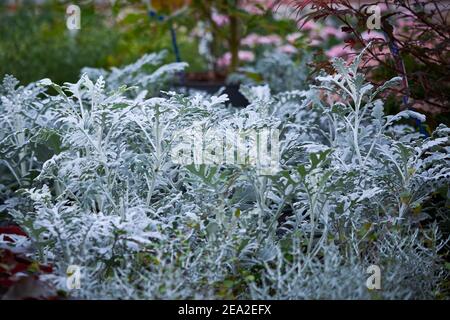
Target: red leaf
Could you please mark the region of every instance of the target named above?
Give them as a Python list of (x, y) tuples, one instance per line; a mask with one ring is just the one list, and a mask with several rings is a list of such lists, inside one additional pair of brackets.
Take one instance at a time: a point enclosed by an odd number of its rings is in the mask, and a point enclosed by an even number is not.
[(27, 270), (29, 266), (29, 265), (22, 263), (17, 263), (14, 267), (10, 272), (13, 274), (20, 272), (23, 272)]
[(12, 234), (24, 236), (28, 237), (28, 236), (20, 227), (16, 226), (8, 226), (6, 227), (0, 227), (0, 234)]
[(13, 243), (15, 241), (13, 239), (8, 236), (4, 236), (4, 239), (5, 241)]
[(39, 269), (43, 272), (48, 273), (52, 273), (53, 271), (53, 266), (49, 265), (39, 265)]
[(9, 279), (0, 279), (0, 287), (9, 287), (13, 285), (14, 283), (15, 282)]
[(346, 43), (352, 48), (355, 46), (356, 42), (354, 39), (348, 39), (344, 41)]

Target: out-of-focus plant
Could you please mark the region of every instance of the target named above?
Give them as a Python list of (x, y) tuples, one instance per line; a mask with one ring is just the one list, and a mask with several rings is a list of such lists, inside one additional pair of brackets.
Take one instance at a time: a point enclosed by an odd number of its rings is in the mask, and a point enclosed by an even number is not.
[(82, 74), (86, 73), (90, 78), (97, 79), (102, 76), (105, 81), (105, 87), (109, 90), (118, 90), (120, 87), (127, 86), (131, 87), (130, 90), (137, 94), (154, 96), (159, 94), (160, 90), (168, 88), (170, 82), (174, 79), (176, 74), (184, 70), (188, 65), (184, 62), (177, 62), (169, 64), (162, 64), (167, 55), (167, 51), (162, 51), (158, 53), (147, 54), (143, 56), (135, 62), (122, 68), (114, 67), (109, 71), (103, 69), (87, 68), (82, 68)]
[[(26, 86), (19, 86), (19, 81), (12, 76), (6, 75), (0, 88), (0, 157), (0, 170), (2, 177), (2, 187), (12, 190), (29, 186), (40, 170), (43, 160), (47, 160), (51, 153), (43, 144), (46, 139), (50, 137), (45, 129), (50, 127), (51, 115), (48, 110), (50, 105), (46, 99), (44, 94), (45, 90), (34, 82)], [(46, 142), (48, 147), (58, 149), (57, 137), (51, 137), (55, 140)]]
[[(193, 25), (193, 19), (185, 15), (176, 16), (164, 21), (158, 20), (158, 16), (150, 18), (146, 1), (116, 1), (113, 6), (109, 1), (99, 4), (92, 1), (84, 1), (79, 3), (81, 11), (81, 29), (74, 33), (66, 29), (66, 7), (72, 2), (68, 1), (47, 0), (39, 3), (24, 3), (16, 7), (10, 7), (0, 4), (0, 31), (2, 35), (0, 46), (0, 75), (13, 74), (24, 84), (47, 77), (60, 84), (66, 81), (76, 81), (83, 67), (87, 67), (108, 69), (112, 67), (129, 64), (148, 52), (157, 52), (167, 50), (163, 63), (175, 62), (176, 58), (172, 48), (172, 42), (169, 24), (174, 25), (182, 60), (189, 63), (189, 70), (203, 70), (206, 63), (203, 57), (197, 54), (197, 42), (188, 34)], [(170, 12), (161, 8), (161, 14), (170, 17)]]
[[(205, 45), (211, 60), (212, 67), (218, 72), (222, 69), (227, 68), (230, 73), (236, 71), (242, 61), (252, 60), (251, 53), (247, 52), (243, 49), (243, 39), (256, 30), (263, 35), (271, 33), (275, 30), (282, 33), (291, 29), (284, 22), (276, 19), (274, 9), (274, 1), (243, 0), (200, 1), (193, 0), (191, 4), (192, 14), (198, 17), (202, 23), (201, 27), (200, 36), (202, 36), (206, 33), (210, 33), (211, 37)], [(221, 63), (220, 58), (225, 59), (226, 63)]]
[[(449, 128), (441, 124), (428, 139), (402, 121), (407, 118), (425, 119), (420, 113), (407, 110), (395, 115), (385, 115), (381, 92), (399, 83), (399, 76), (376, 88), (359, 71), (363, 53), (348, 65), (343, 59), (334, 59), (334, 72), (321, 74), (310, 88), (272, 94), (268, 85), (242, 87), (241, 91), (251, 103), (246, 108), (236, 109), (226, 106), (227, 96), (185, 95), (169, 92), (150, 98), (125, 86), (116, 86), (121, 79), (144, 90), (135, 69), (140, 63), (116, 70), (114, 77), (91, 77), (85, 74), (75, 83), (56, 84), (46, 78), (38, 83), (59, 93), (46, 99), (54, 130), (61, 138), (61, 149), (45, 162), (33, 183), (22, 190), (20, 202), (7, 204), (8, 213), (30, 237), (35, 258), (55, 266), (53, 274), (45, 277), (58, 288), (65, 291), (66, 267), (72, 264), (82, 266), (82, 288), (70, 294), (83, 298), (151, 299), (222, 298), (319, 298), (430, 299), (445, 296), (443, 282), (449, 277), (442, 257), (448, 252), (447, 235), (441, 233), (432, 213), (437, 211), (448, 215), (448, 209), (440, 202), (428, 201), (438, 192), (448, 193), (449, 171)], [(205, 132), (224, 133), (230, 128), (242, 132), (264, 128), (279, 129), (279, 162), (275, 171), (262, 173), (249, 163), (176, 163), (172, 152), (185, 137), (182, 133), (199, 124)], [(367, 265), (380, 265), (383, 290), (371, 292), (365, 285)]]
[(286, 92), (287, 91), (301, 90), (306, 88), (309, 69), (307, 65), (311, 60), (306, 53), (298, 60), (287, 54), (274, 50), (272, 51), (266, 51), (263, 56), (252, 65), (245, 66), (239, 69), (236, 73), (232, 74), (228, 77), (228, 81), (232, 83), (234, 82), (248, 85), (267, 84), (274, 93)]
[(115, 66), (130, 63), (147, 52), (158, 52), (166, 49), (168, 53), (164, 59), (164, 63), (178, 62), (183, 61), (189, 64), (187, 71), (197, 71), (205, 69), (206, 62), (204, 57), (197, 53), (198, 43), (192, 36), (190, 32), (195, 26), (197, 22), (191, 15), (187, 14), (190, 1), (159, 1), (139, 0), (140, 1), (117, 0), (111, 8), (116, 22), (116, 27), (121, 33), (118, 43), (118, 52), (111, 58)]
[(2, 37), (0, 44), (0, 76), (7, 74), (12, 74), (25, 84), (48, 76), (58, 83), (76, 80), (82, 67), (87, 66), (106, 67), (110, 66), (110, 57), (116, 50), (118, 35), (109, 23), (107, 16), (97, 12), (93, 6), (86, 4), (82, 8), (81, 30), (75, 35), (67, 30), (65, 18), (65, 6), (55, 1), (46, 1), (39, 4), (25, 3), (14, 9), (6, 7), (5, 3), (0, 4), (0, 33)]

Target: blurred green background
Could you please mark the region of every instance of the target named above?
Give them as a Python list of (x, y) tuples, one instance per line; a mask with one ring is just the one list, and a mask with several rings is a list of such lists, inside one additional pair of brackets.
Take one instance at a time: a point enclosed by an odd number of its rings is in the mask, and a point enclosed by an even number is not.
[[(6, 74), (12, 74), (24, 84), (47, 77), (58, 83), (76, 81), (82, 68), (86, 66), (104, 68), (126, 64), (136, 60), (145, 53), (169, 49), (166, 63), (175, 61), (171, 42), (170, 31), (166, 23), (148, 17), (144, 5), (138, 1), (130, 7), (127, 15), (122, 15), (118, 8), (107, 6), (102, 7), (90, 1), (79, 3), (81, 10), (81, 29), (75, 34), (66, 28), (66, 8), (69, 2), (51, 1), (38, 5), (31, 1), (21, 1), (20, 5), (1, 2), (0, 7), (0, 79)], [(203, 58), (196, 53), (198, 44), (193, 38), (188, 36), (190, 20), (179, 20), (179, 24), (184, 26), (177, 28), (178, 44), (183, 55), (182, 59), (189, 63), (191, 71), (200, 70), (204, 64)]]

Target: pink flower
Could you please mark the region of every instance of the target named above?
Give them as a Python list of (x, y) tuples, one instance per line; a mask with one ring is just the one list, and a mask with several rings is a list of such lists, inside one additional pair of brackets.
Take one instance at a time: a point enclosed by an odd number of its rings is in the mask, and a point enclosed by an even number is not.
[(386, 3), (378, 3), (377, 5), (380, 9), (381, 12), (385, 12), (389, 10), (389, 4), (386, 5)]
[(273, 7), (275, 3), (275, 0), (243, 0), (240, 5), (241, 8), (251, 14), (258, 15), (264, 14), (265, 10), (264, 9), (268, 10), (269, 9)]
[(403, 17), (396, 20), (398, 21), (397, 25), (399, 28), (412, 27), (416, 25), (415, 21), (410, 18), (403, 18)]
[(304, 23), (303, 22), (299, 22), (298, 26), (302, 29), (300, 30), (314, 30), (319, 28), (318, 24), (311, 20)]
[(296, 42), (296, 40), (302, 36), (302, 34), (298, 32), (297, 32), (295, 33), (294, 33), (287, 35), (286, 40), (290, 43), (292, 44)]
[(327, 51), (326, 50), (326, 55), (331, 58), (336, 57), (347, 57), (354, 53), (354, 51), (346, 44), (340, 44), (334, 46)]
[(411, 19), (407, 18), (401, 18), (399, 19), (398, 20), (397, 25), (394, 29), (394, 34), (397, 36), (405, 37), (409, 37), (414, 31), (418, 26), (416, 22)]
[(323, 42), (317, 39), (313, 39), (308, 43), (312, 46), (320, 46), (322, 43)]
[(377, 31), (372, 30), (370, 31), (366, 31), (361, 34), (363, 41), (364, 39), (367, 43), (368, 42), (376, 40), (383, 40), (385, 39), (383, 34), (382, 33)]
[(221, 68), (225, 68), (231, 64), (231, 54), (232, 53), (228, 52), (221, 57), (217, 60), (217, 65)]
[(251, 33), (253, 34), (250, 34), (244, 38), (243, 38), (241, 42), (242, 44), (250, 47), (254, 47), (256, 45), (258, 40), (257, 40), (259, 36), (257, 34)]
[(266, 36), (263, 36), (259, 37), (258, 42), (258, 44), (265, 45), (280, 45), (282, 41), (280, 37), (277, 35), (270, 35)]
[[(231, 61), (232, 57), (230, 52), (226, 52), (223, 56), (218, 59), (217, 63), (220, 68), (224, 68), (228, 67), (231, 63)], [(249, 51), (242, 50), (238, 52), (238, 54), (239, 60), (249, 62), (254, 61), (255, 57), (253, 52)]]
[(341, 30), (334, 27), (328, 26), (326, 26), (318, 32), (321, 38), (326, 39), (332, 36), (336, 38), (341, 39), (345, 38), (346, 34), (341, 31)]
[(278, 48), (279, 51), (283, 53), (292, 54), (297, 53), (297, 49), (293, 46), (289, 44), (285, 44), (287, 45), (284, 45)]
[(212, 19), (219, 27), (225, 25), (229, 23), (229, 18), (228, 16), (216, 13), (213, 13), (212, 15)]
[(277, 35), (275, 35), (261, 36), (253, 33), (242, 39), (241, 43), (246, 46), (253, 47), (256, 45), (280, 45), (282, 41), (280, 37)]
[(240, 60), (243, 61), (249, 62), (254, 61), (255, 57), (254, 53), (250, 51), (241, 50), (238, 54)]

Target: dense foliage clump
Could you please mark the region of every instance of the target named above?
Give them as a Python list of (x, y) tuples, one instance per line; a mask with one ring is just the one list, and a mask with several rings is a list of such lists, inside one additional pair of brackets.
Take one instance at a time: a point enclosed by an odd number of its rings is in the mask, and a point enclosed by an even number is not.
[[(19, 246), (30, 248), (31, 255), (40, 262), (54, 265), (54, 272), (45, 278), (57, 288), (65, 290), (66, 271), (69, 264), (82, 267), (81, 289), (69, 293), (80, 298), (172, 299), (195, 298), (308, 299), (317, 298), (348, 299), (353, 298), (414, 299), (443, 297), (447, 275), (444, 260), (447, 236), (441, 233), (439, 225), (447, 223), (449, 209), (445, 205), (449, 179), (449, 128), (441, 124), (430, 137), (424, 137), (408, 124), (408, 118), (425, 120), (421, 114), (405, 110), (396, 115), (385, 115), (379, 93), (399, 82), (397, 77), (375, 89), (358, 70), (362, 53), (349, 65), (339, 58), (334, 60), (335, 73), (318, 76), (315, 86), (303, 84), (305, 90), (284, 91), (267, 85), (242, 87), (241, 91), (251, 103), (244, 109), (227, 106), (227, 96), (185, 95), (169, 91), (156, 95), (162, 80), (182, 69), (180, 64), (159, 68), (152, 75), (140, 76), (140, 68), (159, 56), (146, 57), (135, 65), (114, 71), (86, 70), (78, 82), (60, 86), (47, 79), (21, 88), (13, 77), (6, 77), (1, 88), (0, 142), (3, 204), (0, 209), (29, 235)], [(231, 128), (242, 131), (265, 128), (278, 129), (280, 158), (276, 171), (262, 172), (247, 162), (210, 164), (201, 163), (177, 164), (172, 158), (174, 149), (180, 142), (180, 133), (194, 126), (217, 132)], [(366, 268), (371, 265), (379, 265), (382, 278), (382, 290), (368, 290)], [(44, 144), (48, 154), (39, 157), (37, 150)], [(2, 241), (11, 247), (14, 243)]]

